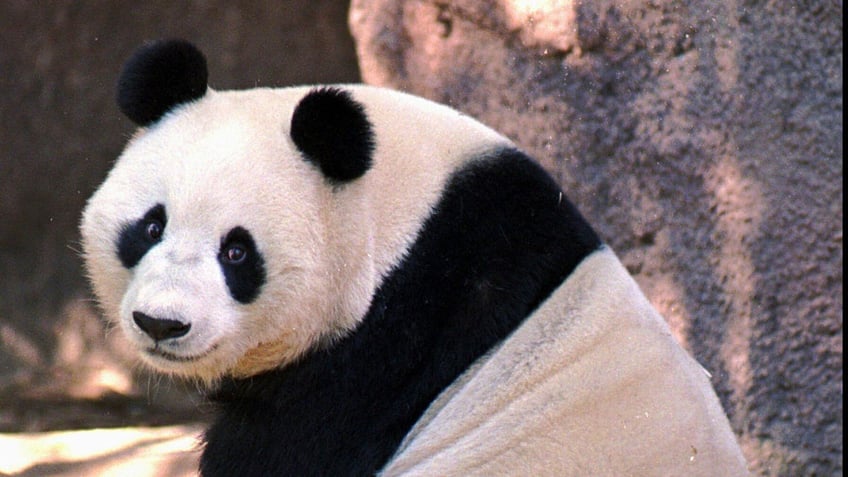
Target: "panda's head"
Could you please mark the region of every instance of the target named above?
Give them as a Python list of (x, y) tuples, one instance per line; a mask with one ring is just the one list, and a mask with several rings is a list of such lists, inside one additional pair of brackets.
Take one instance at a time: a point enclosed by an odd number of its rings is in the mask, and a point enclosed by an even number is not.
[(408, 95), (362, 86), (266, 89), (218, 92), (208, 88), (205, 58), (193, 45), (179, 41), (156, 42), (140, 49), (126, 64), (118, 85), (118, 102), (122, 111), (140, 127), (85, 210), (81, 227), (86, 268), (101, 306), (146, 363), (161, 371), (211, 382), (224, 375), (250, 375), (290, 362), (314, 347), (325, 345), (355, 328), (365, 314), (380, 280), (400, 260), (439, 196), (447, 176), (457, 165), (505, 139), (454, 111)]
[[(103, 184), (87, 204), (81, 228), (86, 265), (96, 293), (107, 316), (116, 323), (146, 362), (162, 371), (209, 381), (227, 373), (250, 374), (295, 358), (311, 346), (350, 330), (362, 312), (373, 275), (369, 262), (345, 255), (346, 248), (367, 247), (367, 237), (357, 235), (357, 215), (350, 215), (351, 204), (358, 201), (355, 182), (370, 168), (374, 146), (373, 133), (362, 106), (341, 89), (283, 90), (219, 93), (207, 88), (206, 59), (189, 43), (173, 41), (150, 44), (137, 52), (126, 65), (119, 82), (118, 103), (125, 115), (141, 126)], [(337, 214), (346, 214), (350, 234), (338, 239)]]

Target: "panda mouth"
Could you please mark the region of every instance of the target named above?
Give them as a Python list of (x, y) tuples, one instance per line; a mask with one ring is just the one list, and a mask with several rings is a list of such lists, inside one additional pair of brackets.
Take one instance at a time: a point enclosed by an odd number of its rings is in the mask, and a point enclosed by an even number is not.
[(215, 344), (205, 351), (199, 354), (186, 356), (173, 353), (162, 349), (157, 345), (153, 347), (150, 347), (145, 350), (148, 354), (154, 356), (173, 362), (190, 362), (199, 360), (207, 356), (213, 352), (218, 348), (218, 344)]

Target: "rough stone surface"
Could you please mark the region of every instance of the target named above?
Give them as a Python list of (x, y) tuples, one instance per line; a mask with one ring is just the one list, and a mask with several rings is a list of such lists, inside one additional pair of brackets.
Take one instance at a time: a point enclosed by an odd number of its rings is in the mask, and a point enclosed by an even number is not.
[(843, 191), (842, 186), (842, 3), (833, 1), (788, 2), (694, 1), (527, 1), (354, 0), (349, 17), (364, 81), (412, 92), (453, 106), (500, 130), (542, 161), (614, 249), (670, 323), (681, 342), (712, 372), (714, 384), (755, 473), (762, 475), (842, 475), (842, 240)]
[(151, 2), (120, 1), (38, 2), (6, 0), (0, 2), (0, 149), (0, 431), (59, 429), (184, 421), (196, 404), (184, 399), (194, 388), (147, 376), (112, 339), (117, 334), (104, 332), (82, 273), (77, 226), (83, 204), (103, 178), (135, 127), (115, 106), (115, 83), (124, 60), (145, 41), (176, 36), (195, 42), (208, 55), (211, 87), (220, 89), (312, 83), (357, 81), (359, 77), (353, 43), (347, 28), (348, 4), (334, 0)]

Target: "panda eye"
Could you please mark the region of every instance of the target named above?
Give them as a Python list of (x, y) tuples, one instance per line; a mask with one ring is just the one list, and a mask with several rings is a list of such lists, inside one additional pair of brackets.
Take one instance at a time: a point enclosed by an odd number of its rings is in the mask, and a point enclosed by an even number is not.
[(242, 245), (238, 244), (231, 244), (224, 248), (221, 254), (221, 259), (226, 263), (232, 265), (238, 265), (244, 262), (247, 256), (247, 251)]
[(164, 229), (164, 225), (160, 221), (156, 220), (149, 220), (145, 225), (145, 234), (147, 239), (151, 242), (157, 242), (161, 239)]

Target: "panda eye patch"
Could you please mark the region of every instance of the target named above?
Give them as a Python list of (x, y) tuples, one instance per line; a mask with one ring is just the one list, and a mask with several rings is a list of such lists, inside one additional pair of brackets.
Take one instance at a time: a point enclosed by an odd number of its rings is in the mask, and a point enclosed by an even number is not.
[(117, 245), (117, 253), (122, 265), (128, 269), (133, 268), (151, 248), (161, 241), (167, 221), (164, 204), (156, 204), (147, 211), (142, 218), (124, 225), (118, 238)]
[(244, 304), (250, 303), (258, 296), (261, 288), (265, 281), (266, 275), (263, 258), (251, 233), (243, 227), (234, 227), (222, 238), (218, 256), (218, 261), (221, 267), (227, 286), (232, 297), (237, 301)]

